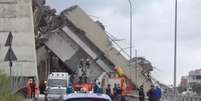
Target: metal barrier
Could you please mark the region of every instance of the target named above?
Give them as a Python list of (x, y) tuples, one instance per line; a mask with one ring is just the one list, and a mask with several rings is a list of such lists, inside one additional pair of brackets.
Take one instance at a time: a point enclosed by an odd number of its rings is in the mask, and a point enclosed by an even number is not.
[[(176, 97), (176, 101), (201, 101), (201, 96), (187, 96), (179, 95)], [(163, 96), (161, 100), (162, 101), (174, 101), (174, 96), (170, 95), (166, 96)]]

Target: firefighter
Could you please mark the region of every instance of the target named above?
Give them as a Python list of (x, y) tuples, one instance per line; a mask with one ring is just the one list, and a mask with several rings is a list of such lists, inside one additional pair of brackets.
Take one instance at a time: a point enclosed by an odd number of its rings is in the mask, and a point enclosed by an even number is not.
[(30, 94), (30, 97), (33, 98), (37, 97), (39, 90), (38, 81), (33, 78), (32, 80), (31, 78), (31, 82), (29, 84), (30, 92), (29, 90)]
[(31, 97), (31, 87), (32, 79), (29, 79), (26, 85), (27, 91), (27, 97)]
[(31, 91), (31, 99), (32, 97), (35, 98), (35, 85), (36, 87), (35, 81), (36, 80), (32, 79), (32, 83), (30, 83)]

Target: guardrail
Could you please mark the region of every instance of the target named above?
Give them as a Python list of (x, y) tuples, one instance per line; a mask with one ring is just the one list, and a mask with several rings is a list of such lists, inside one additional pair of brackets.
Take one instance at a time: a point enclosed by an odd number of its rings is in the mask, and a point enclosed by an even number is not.
[[(201, 101), (201, 96), (188, 96), (178, 95), (176, 98), (176, 100), (174, 100), (174, 96), (172, 95), (164, 95), (161, 99), (160, 101)], [(135, 95), (131, 96), (126, 96), (126, 101), (139, 101), (138, 98), (139, 100), (139, 96)], [(148, 97), (147, 98), (146, 96), (145, 101), (148, 101)]]
[[(201, 96), (189, 96), (180, 95), (176, 96), (176, 101), (201, 101)], [(174, 101), (174, 96), (170, 95), (166, 95), (162, 97), (161, 101)]]

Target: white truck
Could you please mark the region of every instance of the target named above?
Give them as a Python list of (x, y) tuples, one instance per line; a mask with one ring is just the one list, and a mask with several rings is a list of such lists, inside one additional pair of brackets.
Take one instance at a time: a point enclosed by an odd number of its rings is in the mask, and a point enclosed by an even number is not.
[(49, 88), (50, 87), (67, 87), (67, 86), (69, 83), (69, 79), (70, 77), (68, 73), (62, 72), (51, 72), (53, 73), (49, 74), (47, 82), (48, 82), (48, 83), (47, 87)]
[(47, 100), (50, 101), (54, 101), (54, 100), (59, 98), (61, 96), (66, 94), (66, 87), (67, 87), (69, 83), (69, 79), (70, 77), (68, 73), (62, 72), (53, 72), (48, 76), (47, 85)]

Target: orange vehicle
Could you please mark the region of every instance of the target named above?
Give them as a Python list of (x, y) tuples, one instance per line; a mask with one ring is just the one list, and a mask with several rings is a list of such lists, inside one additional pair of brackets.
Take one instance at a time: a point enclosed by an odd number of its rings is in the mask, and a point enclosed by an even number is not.
[(75, 91), (81, 91), (79, 90), (83, 89), (87, 92), (92, 91), (93, 87), (93, 84), (89, 83), (77, 83), (73, 84), (73, 87)]
[(115, 73), (110, 75), (114, 75), (108, 79), (108, 84), (112, 85), (111, 86), (112, 93), (113, 93), (113, 89), (115, 84), (117, 84), (121, 87), (122, 91), (122, 95), (124, 96), (129, 95), (133, 93), (135, 88), (131, 82), (125, 77), (124, 72), (122, 67), (119, 66), (114, 69), (116, 72), (113, 72)]

